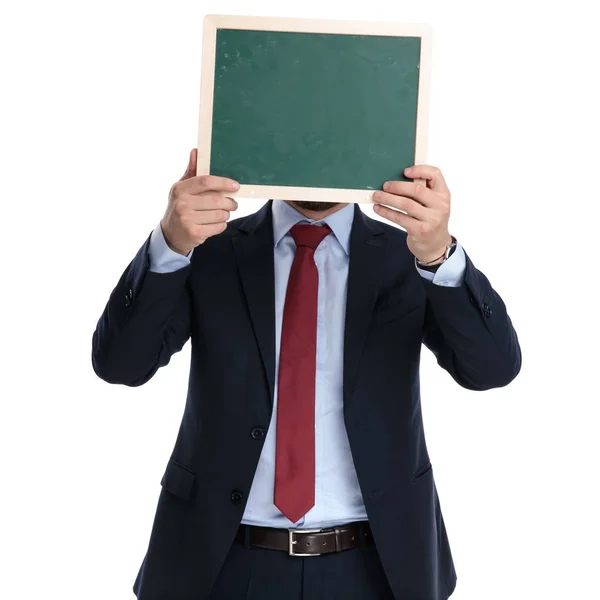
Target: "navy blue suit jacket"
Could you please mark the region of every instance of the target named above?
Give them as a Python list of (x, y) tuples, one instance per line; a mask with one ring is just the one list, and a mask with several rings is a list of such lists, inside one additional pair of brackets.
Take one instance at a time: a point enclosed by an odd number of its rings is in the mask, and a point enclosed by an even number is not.
[[(273, 232), (270, 201), (256, 214), (230, 222), (226, 231), (196, 248), (189, 266), (171, 273), (160, 274), (149, 271), (148, 238), (124, 272), (113, 291), (93, 335), (92, 363), (96, 374), (108, 383), (142, 386), (191, 338), (191, 363), (187, 401), (178, 436), (166, 468), (149, 545), (133, 588), (139, 600), (197, 600), (207, 597), (240, 523), (265, 436), (251, 435), (256, 428), (267, 429), (271, 416), (275, 376)], [(389, 582), (398, 599), (446, 600), (455, 588), (456, 575), (424, 435), (419, 388), (419, 362), (423, 343), (435, 354), (438, 363), (463, 387), (478, 391), (506, 385), (517, 376), (521, 366), (520, 345), (502, 299), (468, 257), (464, 283), (457, 288), (437, 286), (418, 275), (403, 231), (367, 217), (356, 204), (351, 238), (344, 353), (344, 416), (354, 462), (373, 534)]]

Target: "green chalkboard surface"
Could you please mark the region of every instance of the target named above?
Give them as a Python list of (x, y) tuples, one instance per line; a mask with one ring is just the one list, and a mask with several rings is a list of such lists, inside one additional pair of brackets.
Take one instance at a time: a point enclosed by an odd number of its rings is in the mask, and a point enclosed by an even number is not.
[(418, 124), (419, 86), (422, 38), (418, 36), (369, 35), (230, 28), (216, 26), (214, 41), (214, 63), (208, 163), (210, 174), (234, 178), (243, 185), (356, 190), (380, 190), (385, 181), (405, 179), (402, 171), (415, 163)]

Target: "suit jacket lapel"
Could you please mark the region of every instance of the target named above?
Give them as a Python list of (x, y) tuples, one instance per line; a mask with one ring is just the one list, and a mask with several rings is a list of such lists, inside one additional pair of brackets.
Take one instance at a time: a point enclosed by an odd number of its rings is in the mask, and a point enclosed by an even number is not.
[(274, 278), (274, 247), (271, 202), (270, 200), (261, 210), (250, 216), (240, 225), (238, 234), (232, 237), (232, 241), (240, 275), (254, 331), (261, 355), (269, 387), (271, 407), (273, 403), (275, 371), (275, 301)]
[(358, 205), (356, 207), (350, 242), (350, 249), (348, 283), (345, 327), (343, 384), (344, 394), (344, 405), (346, 409), (352, 392), (373, 309), (379, 290), (383, 272), (385, 245), (385, 228), (377, 221), (367, 218)]
[[(238, 234), (232, 237), (232, 241), (245, 296), (269, 386), (271, 406), (273, 402), (275, 381), (275, 359), (274, 248), (271, 200), (261, 210), (250, 216), (240, 225)], [(370, 318), (379, 290), (384, 263), (385, 241), (385, 230), (380, 223), (365, 216), (359, 206), (355, 204), (355, 213), (350, 241), (350, 253), (346, 310), (343, 372), (344, 403), (347, 404), (353, 389), (356, 374), (368, 330)]]

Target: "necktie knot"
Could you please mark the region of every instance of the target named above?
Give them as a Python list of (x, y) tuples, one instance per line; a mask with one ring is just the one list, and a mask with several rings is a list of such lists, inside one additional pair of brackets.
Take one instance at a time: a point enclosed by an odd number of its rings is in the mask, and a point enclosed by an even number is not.
[(295, 242), (297, 247), (303, 246), (311, 248), (314, 252), (319, 245), (331, 232), (331, 230), (328, 225), (321, 226), (304, 224), (298, 224), (291, 228), (290, 232)]

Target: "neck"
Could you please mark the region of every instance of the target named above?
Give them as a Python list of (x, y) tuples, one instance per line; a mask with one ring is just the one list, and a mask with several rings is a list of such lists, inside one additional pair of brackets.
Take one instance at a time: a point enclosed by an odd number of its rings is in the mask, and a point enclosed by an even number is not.
[(347, 206), (347, 203), (328, 203), (329, 205), (327, 208), (321, 209), (321, 206), (325, 203), (314, 203), (315, 208), (319, 208), (315, 211), (311, 206), (313, 203), (307, 201), (299, 203), (294, 201), (285, 201), (291, 206), (306, 217), (312, 220), (319, 220), (337, 212)]

